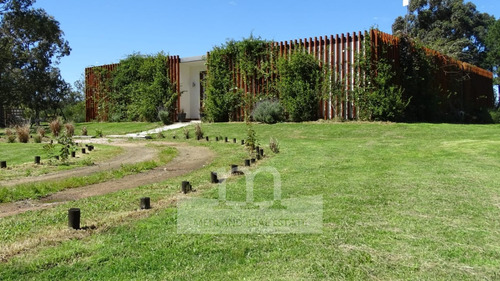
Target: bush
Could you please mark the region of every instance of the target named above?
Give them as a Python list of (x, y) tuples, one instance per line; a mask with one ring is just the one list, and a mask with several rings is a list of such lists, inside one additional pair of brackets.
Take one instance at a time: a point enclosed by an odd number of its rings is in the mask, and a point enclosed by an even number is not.
[(60, 118), (57, 118), (50, 122), (49, 126), (54, 137), (58, 137), (62, 128), (62, 122)]
[(190, 135), (189, 130), (188, 128), (185, 128), (183, 132), (184, 132), (185, 139), (189, 139)]
[(198, 140), (203, 138), (204, 134), (203, 132), (200, 124), (196, 124), (195, 127), (195, 134)]
[(66, 136), (69, 137), (73, 137), (75, 129), (74, 125), (72, 124), (74, 123), (67, 123), (65, 124), (66, 132)]
[(17, 136), (10, 134), (12, 135), (8, 135), (7, 138), (7, 142), (10, 143), (15, 143), (16, 137)]
[(284, 120), (283, 112), (284, 110), (282, 106), (278, 101), (274, 101), (266, 100), (257, 104), (255, 108), (252, 113), (252, 118), (256, 121), (269, 124), (273, 124)]
[(276, 154), (279, 153), (279, 143), (277, 139), (272, 137), (271, 136), (269, 146), (271, 151)]
[(27, 143), (29, 141), (30, 135), (30, 129), (29, 125), (24, 125), (26, 126), (20, 126), (16, 127), (16, 132), (19, 142), (23, 143)]
[(170, 115), (169, 111), (164, 110), (160, 110), (158, 113), (158, 116), (160, 120), (161, 120), (164, 125), (168, 125), (172, 123), (172, 119)]
[(35, 143), (41, 143), (42, 141), (42, 136), (39, 134), (37, 134), (33, 139)]
[(43, 127), (39, 127), (37, 130), (38, 136), (39, 134), (42, 138), (45, 137), (46, 131)]
[(500, 107), (496, 109), (493, 109), (489, 110), (489, 114), (493, 123), (498, 124), (500, 123)]
[(323, 71), (315, 57), (302, 50), (298, 50), (291, 54), (289, 58), (280, 58), (278, 65), (278, 70), (280, 75), (280, 79), (278, 83), (278, 88), (280, 92), (280, 97), (283, 104), (290, 119), (297, 122), (306, 121), (312, 121), (317, 119), (320, 97), (324, 79)]
[(81, 130), (82, 137), (83, 136), (87, 136), (88, 134), (87, 128), (85, 125)]

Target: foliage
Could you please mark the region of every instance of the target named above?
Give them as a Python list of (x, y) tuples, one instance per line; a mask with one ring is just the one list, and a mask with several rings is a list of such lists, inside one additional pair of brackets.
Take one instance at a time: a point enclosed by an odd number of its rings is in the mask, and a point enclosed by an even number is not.
[(100, 138), (101, 138), (105, 135), (103, 135), (103, 131), (100, 129), (96, 129), (95, 132), (94, 136)]
[(283, 57), (278, 60), (278, 70), (280, 77), (278, 84), (280, 99), (285, 108), (290, 120), (296, 122), (317, 120), (318, 104), (321, 97), (321, 91), (323, 86), (324, 76), (323, 69), (313, 55), (309, 54), (304, 50), (297, 50), (291, 54), (288, 58)]
[(62, 145), (59, 156), (60, 156), (62, 161), (64, 162), (67, 161), (68, 158), (72, 151), (72, 149), (75, 145), (75, 144), (70, 136), (66, 135), (62, 135), (62, 136), (58, 138), (58, 143)]
[(255, 107), (252, 113), (253, 120), (269, 124), (273, 124), (284, 120), (284, 111), (283, 107), (279, 101), (264, 100), (258, 103)]
[(17, 126), (16, 128), (16, 132), (18, 139), (20, 143), (26, 143), (29, 141), (30, 135), (30, 129), (29, 125), (25, 125), (23, 126)]
[(500, 93), (500, 81), (499, 77), (500, 73), (500, 43), (499, 45), (500, 39), (500, 19), (498, 19), (489, 27), (487, 36), (486, 41), (486, 45), (488, 49), (488, 53), (487, 58), (488, 63), (491, 67), (490, 70), (492, 70), (496, 76), (494, 79), (494, 84), (497, 85), (499, 90), (498, 93)]
[(51, 158), (55, 158), (53, 157), (57, 156), (56, 149), (55, 150), (56, 146), (52, 143), (48, 143), (44, 145), (43, 148), (50, 159)]
[(87, 127), (85, 126), (83, 126), (81, 130), (82, 137), (83, 136), (87, 136), (88, 132)]
[(42, 141), (42, 136), (39, 134), (38, 134), (34, 136), (33, 139), (34, 143), (41, 143)]
[(70, 122), (71, 123), (66, 123), (65, 126), (66, 131), (65, 132), (67, 137), (73, 137), (74, 135), (75, 129), (74, 124)]
[(236, 112), (242, 105), (246, 115), (250, 112), (254, 102), (252, 93), (246, 93), (235, 84), (232, 70), (235, 66), (241, 74), (241, 78), (247, 85), (251, 85), (251, 81), (262, 78), (271, 83), (266, 83), (269, 93), (275, 93), (275, 88), (271, 80), (273, 62), (276, 56), (270, 42), (255, 37), (251, 36), (240, 41), (230, 40), (220, 46), (217, 46), (212, 49), (207, 59), (207, 67), (208, 71), (206, 81), (206, 97), (203, 108), (207, 120), (217, 122), (226, 122), (232, 120), (236, 120)]
[(16, 139), (16, 136), (14, 135), (7, 135), (7, 142), (10, 143), (14, 143)]
[(197, 123), (195, 126), (195, 135), (198, 140), (202, 139), (204, 135), (201, 125)]
[(277, 139), (273, 137), (270, 138), (269, 146), (271, 151), (276, 154), (279, 153), (280, 149), (279, 143)]
[(170, 115), (170, 112), (166, 110), (161, 110), (158, 112), (158, 116), (160, 120), (161, 120), (164, 125), (168, 125), (172, 123), (172, 119)]
[(190, 132), (188, 128), (186, 128), (188, 127), (184, 128), (183, 133), (185, 137), (185, 139), (189, 139), (190, 137)]
[(50, 128), (53, 136), (56, 137), (58, 137), (62, 129), (63, 123), (60, 117), (57, 117), (57, 118), (50, 122), (49, 125)]
[(252, 125), (252, 123), (248, 122), (246, 123), (247, 135), (245, 141), (245, 146), (252, 152), (258, 144), (256, 133)]
[(34, 119), (38, 121), (40, 112), (44, 109), (59, 107), (61, 101), (68, 95), (70, 88), (68, 84), (62, 80), (59, 70), (54, 66), (63, 57), (69, 55), (70, 49), (68, 42), (63, 37), (63, 32), (60, 28), (59, 23), (42, 9), (32, 7), (33, 0), (7, 0), (0, 2), (0, 51), (0, 99), (2, 105), (24, 107), (32, 110)]
[(115, 119), (122, 121), (128, 120), (133, 121), (148, 121), (150, 122), (159, 120), (158, 109), (163, 108), (169, 112), (173, 112), (178, 95), (175, 91), (175, 85), (171, 83), (169, 76), (168, 61), (168, 56), (161, 52), (153, 56), (149, 55), (133, 54), (122, 60), (117, 68), (112, 74), (111, 89), (108, 94), (110, 102), (113, 106), (108, 108), (110, 116), (115, 116)]
[(460, 0), (439, 1), (431, 0), (411, 0), (409, 7), (409, 14), (404, 17), (398, 17), (395, 21), (392, 28), (394, 34), (407, 33), (412, 38), (417, 39), (430, 48), (457, 59), (488, 69), (490, 68), (486, 60), (487, 50), (485, 44), (485, 40), (488, 32), (488, 28), (494, 20), (493, 16), (486, 13), (482, 13), (478, 11), (473, 3)]
[(42, 138), (45, 137), (46, 132), (45, 128), (41, 127), (38, 127), (37, 130), (37, 134), (41, 136)]

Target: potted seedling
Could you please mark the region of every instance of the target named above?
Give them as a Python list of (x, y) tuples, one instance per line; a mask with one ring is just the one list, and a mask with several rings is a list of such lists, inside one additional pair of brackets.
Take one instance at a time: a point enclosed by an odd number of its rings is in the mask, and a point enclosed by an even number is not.
[(178, 121), (181, 122), (185, 122), (186, 118), (186, 114), (182, 108), (181, 110), (178, 114)]

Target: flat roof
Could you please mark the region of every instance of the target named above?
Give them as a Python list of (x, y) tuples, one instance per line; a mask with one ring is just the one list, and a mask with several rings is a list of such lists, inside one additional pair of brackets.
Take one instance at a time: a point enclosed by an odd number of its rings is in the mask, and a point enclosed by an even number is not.
[(205, 61), (205, 60), (204, 56), (194, 56), (190, 57), (180, 58), (180, 62), (182, 63), (195, 62), (201, 61)]

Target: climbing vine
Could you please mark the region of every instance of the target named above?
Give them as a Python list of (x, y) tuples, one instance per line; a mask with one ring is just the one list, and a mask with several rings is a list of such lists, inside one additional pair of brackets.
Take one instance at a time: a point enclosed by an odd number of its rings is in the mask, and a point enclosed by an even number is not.
[[(206, 80), (206, 97), (203, 110), (208, 121), (223, 122), (238, 119), (239, 109), (243, 109), (244, 119), (247, 119), (257, 99), (264, 95), (272, 96), (276, 96), (276, 88), (272, 78), (274, 77), (277, 56), (276, 51), (271, 42), (256, 38), (252, 36), (241, 41), (229, 40), (220, 46), (216, 46), (211, 50), (207, 59), (207, 66), (208, 74)], [(261, 81), (264, 80), (265, 88), (255, 89), (256, 81)], [(241, 85), (246, 85), (245, 89), (241, 89)]]

